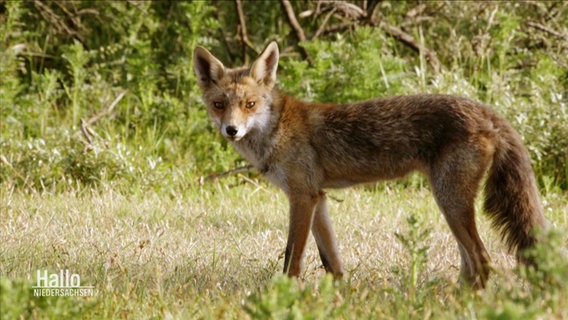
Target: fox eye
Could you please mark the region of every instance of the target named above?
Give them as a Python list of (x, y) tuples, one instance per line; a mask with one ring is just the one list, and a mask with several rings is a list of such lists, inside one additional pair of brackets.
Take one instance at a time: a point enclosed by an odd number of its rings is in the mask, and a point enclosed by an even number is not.
[(249, 109), (254, 107), (255, 105), (255, 101), (249, 101), (246, 103), (246, 107), (249, 108)]
[(224, 104), (221, 102), (214, 102), (213, 105), (216, 109), (222, 109), (224, 108)]

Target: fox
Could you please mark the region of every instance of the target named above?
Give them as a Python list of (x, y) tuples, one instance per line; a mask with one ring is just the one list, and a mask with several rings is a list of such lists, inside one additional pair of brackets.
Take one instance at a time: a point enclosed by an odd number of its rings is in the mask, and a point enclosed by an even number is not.
[(421, 94), (386, 97), (351, 103), (320, 103), (303, 101), (280, 91), (276, 86), (279, 52), (277, 42), (269, 43), (250, 66), (228, 68), (204, 47), (195, 46), (193, 58), (194, 70), (209, 117), (225, 139), (270, 182), (283, 191), (289, 202), (289, 226), (284, 258), (284, 273), (291, 277), (300, 277), (303, 256), (310, 232), (313, 234), (324, 270), (340, 280), (345, 272), (338, 250), (337, 241), (328, 210), (326, 190), (403, 177), (416, 170), (425, 175), (437, 204), (457, 242), (461, 259), (460, 280), (474, 288), (485, 288), (491, 269), (490, 258), (476, 227), (474, 201), (483, 184), (484, 200), (483, 210), (489, 217), (511, 253), (515, 253), (518, 263), (531, 263), (522, 252), (538, 243), (536, 231), (547, 226), (529, 155), (519, 135), (507, 121), (487, 106), (464, 97), (439, 94)]

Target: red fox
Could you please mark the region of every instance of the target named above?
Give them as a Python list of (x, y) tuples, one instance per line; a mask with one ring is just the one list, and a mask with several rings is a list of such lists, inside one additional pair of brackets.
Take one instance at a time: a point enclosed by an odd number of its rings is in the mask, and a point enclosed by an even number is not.
[(484, 288), (490, 271), (489, 256), (478, 234), (474, 217), (474, 201), (482, 179), (486, 173), (484, 210), (501, 233), (511, 251), (515, 251), (520, 262), (524, 263), (521, 252), (536, 243), (535, 229), (543, 229), (546, 223), (529, 157), (517, 132), (501, 117), (484, 105), (462, 97), (433, 94), (399, 96), (345, 104), (305, 102), (284, 94), (275, 88), (279, 51), (276, 42), (271, 42), (250, 67), (228, 69), (204, 47), (195, 47), (193, 59), (194, 67), (209, 115), (224, 137), (271, 182), (283, 190), (289, 199), (290, 221), (283, 271), (290, 276), (298, 276), (305, 247), (310, 230), (314, 236), (324, 268), (339, 279), (344, 273), (327, 207), (325, 189), (342, 187), (401, 177), (416, 169), (426, 175), (436, 201), (457, 241), (461, 258), (460, 277), (474, 288)]

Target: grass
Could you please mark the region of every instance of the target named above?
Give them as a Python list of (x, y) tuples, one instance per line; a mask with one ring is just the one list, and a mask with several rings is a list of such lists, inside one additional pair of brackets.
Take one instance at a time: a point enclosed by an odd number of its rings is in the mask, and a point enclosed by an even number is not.
[[(329, 205), (347, 273), (343, 281), (335, 284), (323, 271), (313, 239), (309, 240), (301, 281), (290, 280), (280, 276), (287, 231), (287, 201), (283, 194), (262, 182), (240, 184), (230, 187), (224, 182), (191, 187), (178, 194), (147, 193), (132, 195), (122, 195), (109, 188), (52, 194), (15, 191), (2, 186), (0, 220), (0, 260), (2, 319), (85, 318), (105, 319), (268, 318), (272, 319), (331, 318), (426, 318), (507, 319), (522, 315), (525, 319), (568, 318), (567, 289), (551, 280), (537, 280), (515, 268), (513, 258), (507, 254), (495, 231), (489, 231), (488, 220), (478, 214), (480, 232), (492, 258), (495, 270), (486, 291), (472, 293), (456, 284), (459, 268), (459, 257), (457, 247), (427, 188), (414, 183), (406, 188), (396, 184), (332, 191)], [(55, 272), (65, 268), (80, 275), (82, 284), (95, 286), (95, 297), (33, 297), (31, 288), (35, 283), (37, 269)], [(543, 196), (548, 217), (559, 231), (568, 227), (568, 203), (565, 194), (549, 193)], [(416, 234), (421, 235), (411, 247), (402, 240)], [(559, 265), (555, 275), (566, 271), (566, 267)], [(559, 240), (560, 249), (566, 245), (564, 238)], [(424, 260), (413, 256), (422, 252)]]

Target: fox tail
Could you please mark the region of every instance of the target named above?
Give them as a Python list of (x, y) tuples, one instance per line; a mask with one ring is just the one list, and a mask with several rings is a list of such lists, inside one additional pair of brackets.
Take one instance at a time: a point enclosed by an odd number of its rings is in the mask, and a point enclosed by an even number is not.
[(493, 121), (500, 130), (501, 138), (496, 149), (492, 164), (489, 170), (484, 190), (485, 194), (484, 211), (491, 218), (493, 227), (500, 231), (503, 239), (511, 252), (515, 252), (518, 260), (527, 263), (534, 263), (524, 258), (522, 254), (524, 250), (533, 246), (537, 241), (536, 230), (543, 230), (547, 227), (547, 223), (540, 200), (535, 178), (531, 165), (529, 155), (521, 142), (520, 136), (503, 120), (498, 118)]

